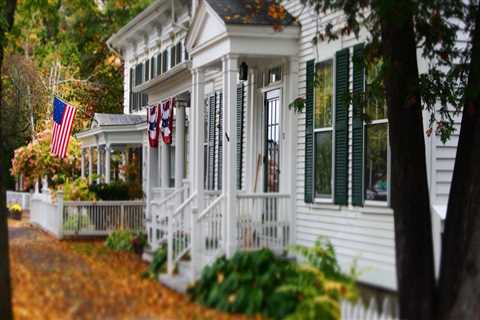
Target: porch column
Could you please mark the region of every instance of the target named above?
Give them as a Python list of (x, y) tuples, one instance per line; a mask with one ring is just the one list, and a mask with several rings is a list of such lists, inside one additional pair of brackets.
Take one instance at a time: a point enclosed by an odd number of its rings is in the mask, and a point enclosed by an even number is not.
[(182, 101), (177, 101), (176, 106), (175, 137), (176, 144), (175, 149), (175, 163), (176, 161), (175, 170), (175, 188), (181, 188), (183, 185), (184, 172), (185, 162), (185, 106), (186, 102)]
[(110, 144), (109, 144), (105, 146), (105, 183), (109, 184), (111, 181), (111, 148)]
[(222, 58), (223, 72), (223, 86), (224, 90), (223, 99), (223, 123), (224, 131), (223, 144), (224, 148), (223, 163), (223, 179), (222, 184), (223, 188), (223, 192), (226, 196), (225, 201), (226, 231), (226, 251), (227, 257), (231, 257), (234, 253), (237, 245), (235, 232), (236, 216), (237, 212), (236, 199), (237, 194), (236, 177), (237, 173), (236, 166), (236, 146), (237, 142), (236, 127), (236, 111), (237, 90), (238, 68), (238, 57), (234, 55), (228, 55)]
[(101, 146), (97, 144), (97, 170), (96, 175), (97, 173), (97, 183), (100, 183), (101, 181), (101, 177), (100, 179), (101, 173)]
[[(288, 124), (284, 130), (287, 141), (286, 145), (287, 145), (282, 162), (284, 167), (280, 169), (286, 174), (279, 178), (285, 182), (280, 187), (282, 192), (286, 192), (290, 194), (289, 211), (290, 213), (288, 217), (291, 230), (290, 233), (290, 244), (296, 243), (296, 226), (295, 220), (296, 214), (296, 186), (296, 166), (294, 165), (297, 161), (296, 157), (297, 153), (297, 114), (288, 108), (283, 108), (286, 112), (286, 117), (284, 123)], [(299, 59), (295, 56), (291, 56), (288, 61), (287, 90), (287, 104), (298, 98), (298, 85)]]
[(81, 177), (84, 178), (85, 176), (85, 157), (86, 149), (82, 147), (81, 150)]
[(193, 101), (192, 110), (193, 116), (191, 122), (192, 126), (191, 135), (191, 159), (190, 163), (193, 170), (192, 171), (191, 176), (193, 181), (192, 186), (193, 192), (197, 192), (197, 206), (200, 212), (204, 209), (204, 150), (203, 146), (204, 140), (204, 113), (205, 105), (204, 101), (205, 95), (205, 87), (204, 70), (200, 69), (193, 69), (193, 92), (192, 97)]
[(89, 161), (88, 166), (89, 164), (88, 175), (88, 180), (89, 184), (92, 184), (93, 166), (94, 147), (92, 146), (90, 146), (89, 149)]
[(170, 146), (166, 144), (162, 141), (160, 141), (161, 147), (161, 167), (160, 165), (161, 173), (161, 187), (164, 188), (169, 188), (170, 170), (169, 160), (170, 156)]

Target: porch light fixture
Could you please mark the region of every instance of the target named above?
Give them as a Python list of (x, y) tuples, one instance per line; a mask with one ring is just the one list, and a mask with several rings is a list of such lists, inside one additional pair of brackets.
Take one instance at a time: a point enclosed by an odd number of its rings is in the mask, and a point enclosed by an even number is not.
[(244, 81), (248, 80), (248, 65), (244, 62), (242, 62), (239, 69), (239, 80)]

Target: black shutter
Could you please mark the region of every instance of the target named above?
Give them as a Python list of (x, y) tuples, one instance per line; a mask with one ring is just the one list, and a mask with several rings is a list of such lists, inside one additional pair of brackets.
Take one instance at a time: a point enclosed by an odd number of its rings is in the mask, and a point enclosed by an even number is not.
[(145, 82), (149, 81), (150, 77), (150, 61), (148, 58), (145, 62)]
[(168, 50), (164, 50), (162, 56), (163, 56), (163, 60), (162, 73), (163, 73), (167, 72), (168, 68)]
[(222, 91), (219, 91), (216, 95), (217, 99), (218, 121), (218, 137), (219, 135), (218, 144), (218, 179), (217, 183), (218, 187), (218, 191), (222, 189), (223, 161), (223, 134), (224, 136), (223, 129), (223, 96)]
[(335, 173), (334, 177), (335, 185), (335, 191), (334, 200), (336, 204), (346, 205), (348, 201), (348, 113), (349, 101), (348, 97), (349, 89), (349, 49), (344, 49), (337, 52), (336, 57), (336, 67), (335, 118)]
[(175, 65), (176, 61), (176, 50), (175, 46), (172, 46), (170, 49), (170, 66), (172, 69)]
[(177, 42), (176, 49), (176, 64), (177, 64), (181, 63), (182, 53), (182, 44), (180, 41), (178, 44)]
[(161, 74), (162, 72), (162, 55), (160, 52), (157, 56), (157, 76)]
[(208, 185), (208, 190), (214, 190), (215, 186), (215, 162), (216, 140), (216, 121), (215, 95), (211, 95), (208, 100), (208, 179), (207, 177)]
[(363, 113), (363, 106), (362, 101), (365, 82), (365, 70), (363, 57), (364, 47), (362, 43), (354, 47), (353, 60), (353, 108), (352, 131), (352, 204), (355, 206), (363, 206), (363, 196), (364, 192), (363, 181), (364, 159), (364, 127), (362, 115)]
[(151, 57), (151, 60), (150, 64), (151, 66), (150, 77), (152, 80), (155, 76), (155, 57)]
[(134, 68), (130, 68), (129, 81), (129, 107), (130, 113), (132, 112), (133, 104), (133, 93), (134, 75)]
[(313, 149), (314, 145), (313, 136), (313, 126), (314, 104), (314, 86), (315, 64), (313, 59), (306, 62), (306, 90), (305, 113), (305, 131), (306, 129), (305, 138), (305, 178), (304, 195), (306, 203), (312, 203), (314, 195), (314, 175), (313, 171), (314, 161), (314, 154)]
[(242, 160), (243, 152), (243, 144), (244, 122), (244, 87), (243, 83), (237, 84), (237, 94), (236, 131), (237, 142), (236, 146), (237, 162), (237, 188), (241, 191), (243, 182), (242, 184), (243, 158)]

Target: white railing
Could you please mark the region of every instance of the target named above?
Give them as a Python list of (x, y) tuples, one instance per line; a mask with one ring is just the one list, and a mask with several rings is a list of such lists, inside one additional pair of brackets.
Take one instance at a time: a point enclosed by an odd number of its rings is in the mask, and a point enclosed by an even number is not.
[(192, 236), (193, 240), (192, 247), (192, 265), (194, 274), (202, 270), (204, 266), (208, 265), (218, 257), (224, 253), (225, 247), (223, 216), (222, 212), (223, 208), (224, 195), (220, 195), (205, 209), (196, 217), (195, 212), (192, 216), (194, 234)]
[(68, 236), (78, 235), (85, 236), (105, 236), (115, 230), (128, 230), (137, 232), (144, 231), (144, 201), (100, 201), (96, 202), (82, 201), (65, 201), (63, 204), (63, 235)]
[(66, 236), (70, 237), (87, 236), (107, 236), (111, 231), (122, 229), (134, 231), (144, 231), (144, 201), (100, 201), (96, 202), (88, 201), (64, 201), (63, 192), (58, 191), (54, 201), (48, 191), (41, 193), (34, 193), (31, 200), (30, 221), (60, 239)]
[(241, 250), (254, 250), (264, 248), (268, 248), (277, 252), (283, 252), (291, 243), (291, 235), (292, 215), (290, 203), (290, 195), (278, 193), (252, 193), (248, 194), (237, 194), (238, 204), (236, 229), (237, 248)]
[(176, 208), (181, 205), (183, 201), (188, 195), (188, 187), (184, 187), (179, 189), (175, 189), (167, 195), (161, 200), (154, 200), (150, 202), (151, 209), (150, 209), (153, 216), (153, 225), (152, 223), (153, 231), (151, 237), (149, 237), (149, 243), (153, 250), (159, 247), (161, 243), (167, 242), (168, 228), (168, 224), (169, 210), (172, 211)]
[(30, 210), (30, 206), (31, 194), (29, 193), (23, 192), (7, 191), (6, 200), (7, 206), (17, 203), (21, 205), (21, 207), (25, 210)]
[(361, 300), (356, 303), (353, 303), (345, 300), (341, 302), (341, 320), (356, 320), (360, 319), (365, 320), (393, 320), (398, 319), (398, 308), (397, 304), (393, 303), (387, 298), (385, 298), (382, 304), (380, 309), (375, 299), (371, 299), (369, 304), (365, 305)]
[(175, 266), (180, 259), (190, 251), (191, 245), (191, 216), (196, 193), (194, 193), (178, 207), (176, 209), (173, 205), (167, 206), (168, 217), (167, 248), (167, 272), (172, 275), (175, 267)]
[(204, 197), (205, 201), (204, 206), (205, 204), (205, 209), (207, 207), (214, 201), (222, 194), (222, 191), (216, 190), (205, 190), (204, 193)]
[(53, 201), (49, 193), (36, 193), (31, 196), (30, 220), (33, 224), (37, 225), (45, 231), (58, 238), (63, 238), (63, 222), (62, 218), (63, 206), (63, 193), (58, 191), (56, 201)]

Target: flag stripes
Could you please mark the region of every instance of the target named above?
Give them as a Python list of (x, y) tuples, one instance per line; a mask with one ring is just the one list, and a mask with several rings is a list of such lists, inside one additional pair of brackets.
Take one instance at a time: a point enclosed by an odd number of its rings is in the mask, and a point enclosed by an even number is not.
[(51, 153), (63, 159), (66, 156), (67, 150), (73, 125), (73, 120), (75, 116), (76, 112), (75, 108), (56, 98), (55, 97), (54, 108), (54, 121), (52, 137)]

